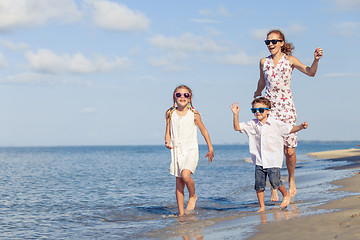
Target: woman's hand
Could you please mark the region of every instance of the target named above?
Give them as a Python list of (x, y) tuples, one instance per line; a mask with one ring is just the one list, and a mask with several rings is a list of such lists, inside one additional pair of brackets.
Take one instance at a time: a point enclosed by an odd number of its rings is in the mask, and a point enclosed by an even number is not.
[(314, 54), (314, 58), (315, 60), (319, 60), (323, 55), (323, 51), (322, 48), (316, 48)]

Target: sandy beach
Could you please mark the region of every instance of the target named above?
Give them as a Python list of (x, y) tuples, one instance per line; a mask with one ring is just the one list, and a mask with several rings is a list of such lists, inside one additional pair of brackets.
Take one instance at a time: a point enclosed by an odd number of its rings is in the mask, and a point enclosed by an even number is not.
[[(290, 239), (294, 240), (301, 239), (336, 239), (347, 240), (360, 239), (360, 194), (355, 195), (334, 201), (315, 208), (318, 209), (330, 209), (334, 211), (329, 213), (296, 218), (264, 224), (257, 227), (258, 233), (249, 238), (250, 240), (275, 239), (281, 240), (284, 239)], [(360, 176), (359, 172), (360, 164), (360, 149), (352, 148), (353, 149), (340, 150), (323, 152), (309, 153), (310, 156), (325, 159), (330, 159), (334, 161), (349, 161), (343, 166), (336, 167), (333, 169), (354, 169), (354, 174), (352, 177), (332, 182), (340, 187), (333, 191), (344, 191), (360, 193)]]

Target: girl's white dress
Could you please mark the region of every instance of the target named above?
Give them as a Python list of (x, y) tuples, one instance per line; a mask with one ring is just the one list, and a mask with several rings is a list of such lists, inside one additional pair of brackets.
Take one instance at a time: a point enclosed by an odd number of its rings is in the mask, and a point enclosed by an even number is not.
[(196, 169), (198, 162), (199, 155), (198, 151), (197, 130), (196, 125), (194, 121), (194, 112), (189, 109), (185, 116), (179, 116), (175, 110), (172, 114), (170, 122), (171, 143), (173, 148), (171, 151), (171, 155), (170, 174), (180, 178), (182, 170), (187, 169), (194, 173)]

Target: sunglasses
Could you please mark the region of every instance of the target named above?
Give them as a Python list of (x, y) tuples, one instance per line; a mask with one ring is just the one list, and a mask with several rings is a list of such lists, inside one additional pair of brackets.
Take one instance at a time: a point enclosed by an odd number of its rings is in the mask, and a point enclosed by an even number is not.
[(278, 40), (274, 39), (276, 40), (265, 40), (265, 44), (268, 45), (270, 44), (270, 42), (274, 45), (276, 45), (278, 41), (279, 42), (283, 42), (283, 40)]
[(173, 95), (177, 98), (181, 98), (179, 97), (184, 96), (186, 98), (190, 98), (191, 94), (192, 93), (180, 93), (178, 92)]
[(259, 112), (260, 113), (264, 113), (265, 110), (269, 110), (269, 108), (265, 108), (261, 107), (262, 108), (251, 108), (251, 112), (255, 114), (258, 110)]

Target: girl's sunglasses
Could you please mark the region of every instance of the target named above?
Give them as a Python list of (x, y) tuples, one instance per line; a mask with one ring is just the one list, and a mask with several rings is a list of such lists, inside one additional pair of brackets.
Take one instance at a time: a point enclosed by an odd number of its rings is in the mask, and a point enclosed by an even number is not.
[(181, 98), (179, 97), (183, 96), (186, 98), (189, 98), (191, 95), (191, 93), (180, 93), (178, 92), (173, 95), (177, 98)]
[(265, 110), (269, 110), (269, 108), (265, 108), (261, 107), (262, 108), (251, 108), (251, 112), (255, 114), (258, 110), (259, 112), (260, 113), (264, 113)]
[(274, 45), (276, 45), (278, 41), (279, 42), (283, 42), (283, 40), (278, 40), (274, 39), (276, 40), (265, 40), (265, 44), (268, 45), (270, 44), (270, 42)]

